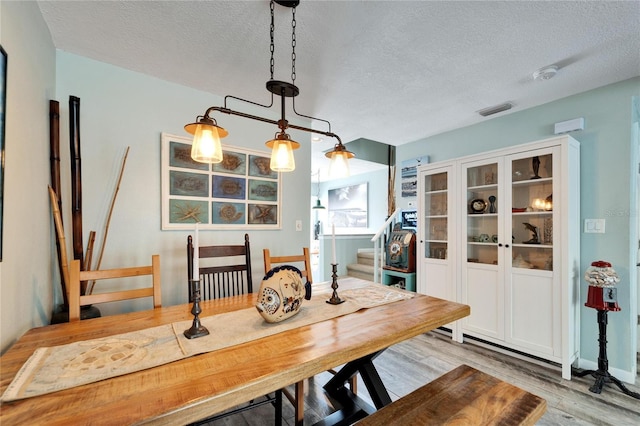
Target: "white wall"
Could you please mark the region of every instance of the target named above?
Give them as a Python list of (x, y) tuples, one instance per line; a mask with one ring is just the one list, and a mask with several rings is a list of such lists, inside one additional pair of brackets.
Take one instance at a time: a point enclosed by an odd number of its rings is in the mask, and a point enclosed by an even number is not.
[(48, 323), (53, 305), (52, 271), (58, 267), (52, 254), (53, 233), (47, 188), (49, 177), (49, 99), (55, 98), (55, 51), (47, 29), (36, 2), (0, 2), (0, 42), (8, 55), (5, 151), (4, 212), (3, 225), (3, 259), (0, 263), (0, 348), (2, 352), (28, 329)]

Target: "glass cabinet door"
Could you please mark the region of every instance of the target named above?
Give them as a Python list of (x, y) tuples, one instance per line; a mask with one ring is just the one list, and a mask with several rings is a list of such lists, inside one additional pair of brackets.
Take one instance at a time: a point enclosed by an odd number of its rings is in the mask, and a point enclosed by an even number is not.
[(467, 205), (466, 226), (466, 244), (467, 262), (498, 265), (498, 244), (500, 240), (498, 214), (499, 203), (498, 192), (499, 167), (497, 162), (478, 165), (469, 165), (466, 169), (466, 201)]
[(447, 259), (448, 255), (448, 194), (449, 190), (448, 185), (448, 172), (442, 172), (431, 175), (424, 175), (424, 224), (423, 233), (424, 243), (424, 257), (431, 259)]
[(512, 242), (512, 268), (535, 269), (553, 271), (553, 156), (552, 152), (548, 151), (533, 155), (515, 158), (510, 160), (511, 174), (511, 208)]

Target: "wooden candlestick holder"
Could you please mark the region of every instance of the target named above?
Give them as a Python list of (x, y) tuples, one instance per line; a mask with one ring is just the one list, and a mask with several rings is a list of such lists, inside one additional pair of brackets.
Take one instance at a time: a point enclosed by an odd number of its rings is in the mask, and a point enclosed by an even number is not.
[(327, 303), (335, 305), (340, 304), (344, 302), (345, 301), (339, 298), (337, 291), (338, 287), (337, 276), (337, 264), (331, 264), (332, 266), (332, 283), (331, 287), (333, 290), (331, 298), (325, 302)]
[(194, 289), (193, 300), (193, 304), (191, 312), (194, 316), (193, 322), (191, 328), (184, 331), (184, 335), (189, 339), (192, 339), (204, 336), (209, 335), (209, 331), (206, 327), (202, 326), (198, 315), (202, 312), (200, 305), (200, 279), (195, 279), (191, 281), (192, 286), (190, 287)]

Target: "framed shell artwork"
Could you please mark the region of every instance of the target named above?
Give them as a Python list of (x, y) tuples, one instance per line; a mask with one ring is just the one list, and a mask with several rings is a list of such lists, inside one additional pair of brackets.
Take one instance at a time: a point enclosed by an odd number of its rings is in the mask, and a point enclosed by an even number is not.
[(191, 158), (191, 139), (163, 133), (161, 137), (162, 185), (162, 230), (192, 229), (195, 223), (199, 222), (200, 229), (280, 229), (280, 215), (281, 189), (280, 174), (270, 169), (270, 153), (223, 145), (223, 162), (215, 164), (198, 163)]

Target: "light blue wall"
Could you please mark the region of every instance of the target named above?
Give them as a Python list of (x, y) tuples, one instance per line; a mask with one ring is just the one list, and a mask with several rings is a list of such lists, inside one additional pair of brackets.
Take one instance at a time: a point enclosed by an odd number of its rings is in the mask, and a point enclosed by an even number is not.
[[(102, 269), (127, 264), (147, 264), (152, 253), (161, 255), (163, 306), (187, 302), (186, 275), (186, 239), (189, 231), (161, 231), (161, 200), (161, 131), (188, 138), (183, 126), (203, 114), (209, 106), (222, 105), (222, 97), (199, 91), (68, 53), (59, 51), (57, 55), (57, 92), (61, 105), (61, 141), (68, 141), (68, 99), (71, 94), (80, 98), (83, 195), (83, 220), (85, 244), (90, 230), (97, 231), (96, 242), (102, 238), (105, 219), (124, 151), (131, 146), (111, 221)], [(301, 142), (301, 148), (295, 152), (296, 171), (282, 174), (282, 230), (200, 231), (200, 244), (240, 244), (246, 231), (250, 235), (254, 281), (258, 287), (264, 274), (262, 248), (270, 248), (273, 254), (288, 253), (308, 245), (310, 206), (310, 133), (290, 132), (292, 138)], [(276, 127), (264, 123), (226, 115), (214, 114), (219, 124), (230, 132), (223, 142), (228, 145), (269, 152), (263, 143), (272, 137)], [(230, 108), (278, 119), (279, 111), (234, 104)], [(62, 170), (69, 170), (68, 151), (62, 159)], [(256, 83), (258, 96), (266, 97), (262, 83)], [(298, 218), (303, 224), (303, 231), (295, 231), (295, 222)], [(68, 188), (69, 178), (63, 175), (63, 187)], [(63, 194), (63, 200), (69, 200), (69, 195)]]
[[(397, 147), (397, 163), (421, 155), (429, 155), (431, 163), (547, 138), (553, 136), (554, 123), (580, 117), (585, 118), (585, 130), (571, 133), (581, 144), (581, 218), (606, 218), (606, 234), (581, 234), (581, 269), (583, 273), (592, 261), (601, 259), (610, 261), (622, 279), (617, 289), (619, 304), (623, 311), (609, 314), (608, 353), (610, 366), (629, 372), (636, 361), (632, 336), (636, 335), (636, 291), (635, 274), (630, 273), (630, 268), (635, 268), (635, 243), (630, 239), (638, 223), (638, 213), (635, 201), (635, 179), (638, 161), (636, 143), (632, 143), (633, 98), (640, 94), (640, 78), (634, 78), (526, 110), (491, 119), (481, 123), (431, 137)], [(581, 299), (581, 358), (597, 362), (598, 352), (596, 311), (583, 306), (587, 292), (587, 284), (582, 280)], [(398, 198), (400, 207), (406, 207), (406, 199)]]
[[(123, 155), (127, 146), (131, 147), (110, 225), (102, 267), (145, 264), (153, 253), (161, 254), (163, 305), (169, 305), (186, 302), (186, 231), (160, 231), (160, 134), (164, 132), (187, 136), (182, 127), (210, 106), (222, 104), (222, 98), (64, 52), (56, 52), (36, 2), (0, 2), (1, 42), (9, 54), (7, 100), (4, 235), (4, 257), (0, 265), (0, 283), (1, 351), (5, 351), (18, 337), (30, 328), (48, 324), (52, 312), (62, 299), (55, 250), (55, 238), (47, 189), (49, 182), (49, 99), (60, 101), (60, 132), (63, 212), (66, 225), (67, 253), (71, 253), (68, 101), (70, 94), (80, 98), (80, 127), (82, 172), (84, 247), (90, 230), (97, 231), (96, 248), (104, 235), (105, 220)], [(295, 153), (297, 169), (282, 177), (282, 229), (278, 231), (250, 231), (254, 280), (258, 286), (263, 276), (262, 247), (269, 247), (275, 254), (308, 245), (310, 232), (310, 133), (291, 131), (292, 138), (301, 142), (301, 148)], [(226, 144), (265, 151), (264, 142), (273, 136), (275, 129), (264, 123), (227, 116), (217, 119), (230, 133)], [(244, 231), (201, 231), (201, 243), (221, 244), (242, 242)], [(228, 105), (247, 112), (277, 118), (279, 112), (241, 105)], [(101, 307), (106, 314), (133, 309), (133, 304)], [(256, 96), (265, 96), (263, 82), (256, 82)], [(295, 231), (295, 220), (302, 220), (303, 230)], [(309, 123), (303, 121), (294, 123), (308, 127)]]
[(55, 50), (48, 31), (36, 2), (11, 2), (1, 1), (0, 6), (0, 42), (8, 55), (6, 124), (5, 143), (5, 164), (3, 238), (3, 258), (0, 266), (0, 353), (4, 351), (28, 329), (48, 323), (53, 305), (52, 273), (57, 266), (52, 251), (54, 239), (47, 187), (49, 180), (49, 100), (55, 97)]
[[(318, 278), (322, 280), (331, 280), (331, 246), (330, 242), (331, 232), (331, 223), (329, 219), (328, 190), (346, 186), (368, 183), (368, 203), (366, 207), (368, 212), (368, 228), (336, 229), (336, 241), (337, 251), (336, 258), (338, 265), (338, 276), (346, 276), (346, 265), (356, 262), (357, 248), (373, 248), (373, 244), (370, 239), (387, 219), (387, 185), (388, 179), (386, 170), (360, 174), (337, 180), (322, 182), (319, 187), (321, 204), (327, 209), (312, 211), (312, 227), (316, 217), (321, 221), (324, 236), (320, 240), (320, 261)], [(313, 184), (314, 189), (313, 195), (317, 194), (316, 184)]]

